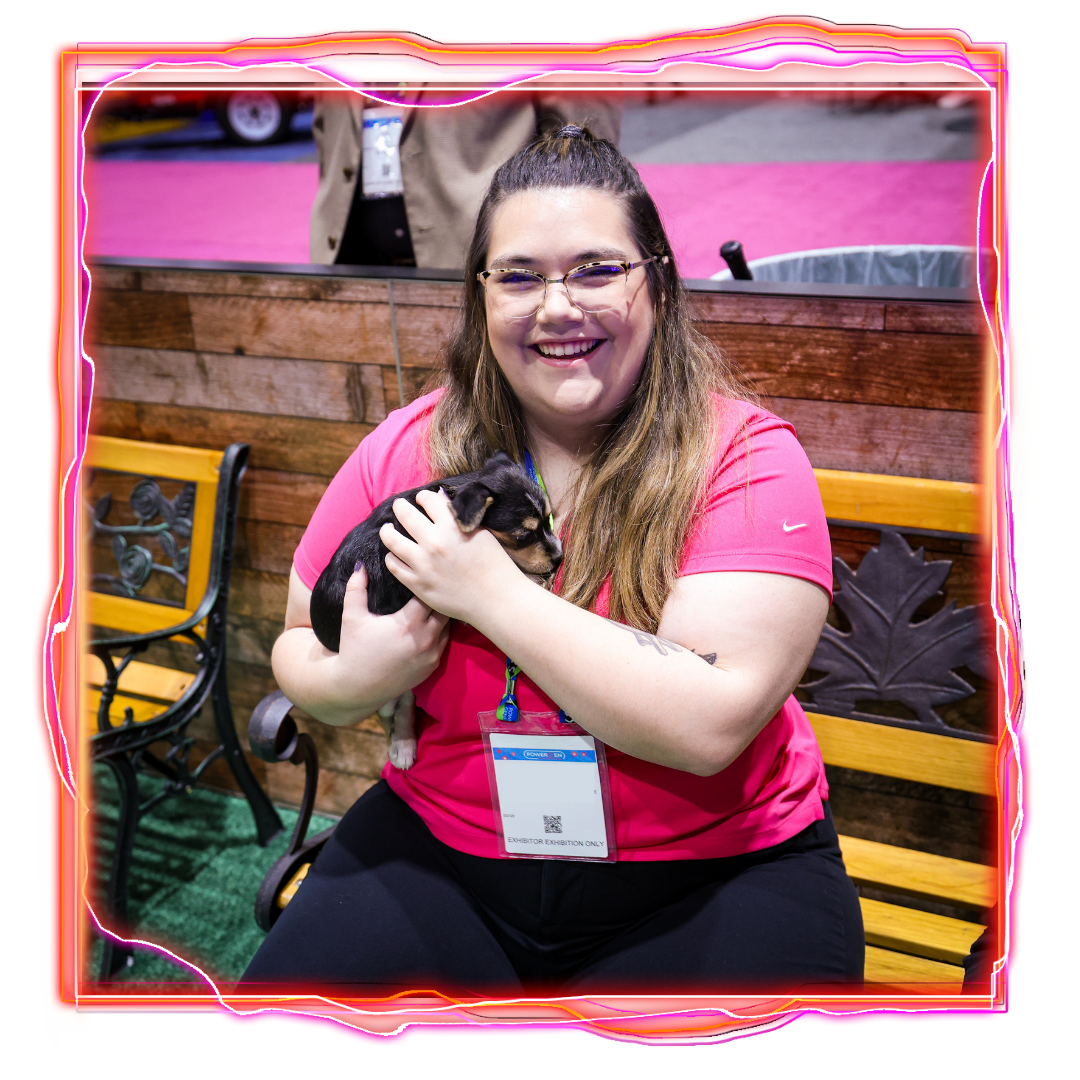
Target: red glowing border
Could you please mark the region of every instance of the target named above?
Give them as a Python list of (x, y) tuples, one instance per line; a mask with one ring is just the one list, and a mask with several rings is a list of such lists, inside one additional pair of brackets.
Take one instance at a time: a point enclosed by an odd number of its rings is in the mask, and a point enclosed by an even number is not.
[[(806, 15), (762, 15), (709, 26), (672, 27), (594, 40), (436, 40), (406, 29), (316, 31), (292, 36), (196, 40), (55, 42), (50, 59), (50, 293), (48, 355), (50, 462), (44, 491), (43, 572), (32, 662), (33, 700), (38, 737), (39, 873), (41, 981), (45, 1023), (55, 1046), (61, 1033), (81, 1031), (95, 1015), (140, 1012), (209, 1012), (238, 1027), (271, 1022), (323, 1029), (371, 1045), (397, 1045), (420, 1035), (462, 1036), (582, 1034), (609, 1041), (659, 1045), (699, 1045), (756, 1035), (801, 1021), (825, 1025), (995, 1020), (1009, 1010), (1020, 943), (1020, 907), (1031, 818), (1031, 764), (1026, 719), (1026, 664), (1015, 591), (1015, 560), (1027, 554), (1034, 461), (1035, 354), (1027, 302), (1012, 291), (1012, 55), (1008, 42), (978, 41), (955, 27), (899, 27), (886, 24), (839, 24)], [(87, 915), (81, 899), (80, 811), (76, 788), (80, 748), (78, 478), (93, 387), (93, 367), (80, 350), (87, 274), (81, 260), (81, 141), (76, 77), (90, 69), (120, 77), (154, 63), (186, 64), (211, 62), (236, 68), (288, 62), (349, 83), (343, 61), (393, 65), (423, 76), (483, 77), (493, 88), (559, 70), (573, 75), (664, 79), (665, 66), (704, 63), (754, 81), (781, 64), (813, 65), (824, 82), (836, 81), (836, 69), (861, 65), (945, 64), (979, 78), (993, 93), (994, 157), (983, 180), (979, 242), (997, 252), (996, 279), (979, 283), (991, 346), (986, 411), (986, 528), (991, 547), (990, 603), (996, 620), (1000, 713), (998, 754), (999, 955), (991, 982), (980, 994), (934, 996), (872, 993), (724, 998), (632, 996), (486, 1002), (412, 995), (379, 1002), (299, 996), (261, 999), (220, 993), (207, 976), (201, 994), (88, 993), (79, 984), (79, 948)]]

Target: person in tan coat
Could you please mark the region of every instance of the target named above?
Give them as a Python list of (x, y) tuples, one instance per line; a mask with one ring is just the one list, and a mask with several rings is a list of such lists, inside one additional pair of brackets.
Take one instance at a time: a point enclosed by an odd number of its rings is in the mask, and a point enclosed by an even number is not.
[(316, 99), (313, 125), (321, 178), (311, 217), (310, 258), (314, 264), (397, 265), (461, 270), (482, 197), (498, 167), (538, 136), (573, 122), (618, 145), (623, 107), (618, 94), (506, 90), (467, 104), (450, 107), (419, 106), (433, 92), (413, 89), (400, 95), (403, 111), (400, 150), (403, 195), (364, 199), (361, 187), (363, 109), (380, 103), (355, 92), (325, 92)]

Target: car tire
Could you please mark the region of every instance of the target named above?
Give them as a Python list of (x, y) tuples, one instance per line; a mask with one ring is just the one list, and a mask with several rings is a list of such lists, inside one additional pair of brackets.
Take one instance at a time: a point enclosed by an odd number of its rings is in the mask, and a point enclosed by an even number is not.
[(237, 91), (228, 95), (216, 114), (228, 140), (239, 145), (263, 145), (281, 141), (288, 135), (294, 110), (293, 105), (278, 95), (269, 91)]

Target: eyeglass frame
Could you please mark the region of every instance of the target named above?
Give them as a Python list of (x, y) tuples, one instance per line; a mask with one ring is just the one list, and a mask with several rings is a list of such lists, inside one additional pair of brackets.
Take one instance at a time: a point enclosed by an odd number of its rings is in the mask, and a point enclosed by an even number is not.
[[(659, 261), (660, 265), (666, 265), (669, 261), (668, 255), (654, 255), (648, 258), (634, 262), (615, 260), (600, 260), (578, 265), (560, 277), (548, 278), (536, 272), (523, 267), (511, 267), (491, 269), (479, 272), (475, 277), (480, 281), (486, 292), (487, 280), (493, 273), (525, 273), (544, 282), (544, 291), (540, 300), (535, 309), (526, 315), (504, 317), (515, 320), (533, 317), (546, 303), (547, 289), (550, 284), (562, 284), (566, 292), (568, 301), (581, 312), (587, 311), (572, 299), (567, 283), (568, 278), (579, 271), (600, 265), (620, 265), (624, 271), (624, 281), (627, 279), (630, 271), (644, 265)], [(599, 311), (608, 309), (594, 309)]]

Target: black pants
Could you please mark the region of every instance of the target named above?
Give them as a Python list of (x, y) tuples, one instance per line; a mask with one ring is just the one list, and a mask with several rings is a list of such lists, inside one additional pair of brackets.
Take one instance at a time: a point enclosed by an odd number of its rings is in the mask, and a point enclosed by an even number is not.
[(748, 855), (719, 859), (605, 864), (523, 859), (489, 859), (460, 853), (435, 839), (420, 818), (381, 780), (348, 811), (246, 971), (242, 982), (252, 991), (262, 984), (309, 989), (348, 985), (373, 996), (413, 988), (505, 996), (609, 992), (714, 993), (761, 989), (773, 992), (862, 979), (864, 952), (863, 929), (857, 893), (844, 868), (830, 814), (782, 844)]

